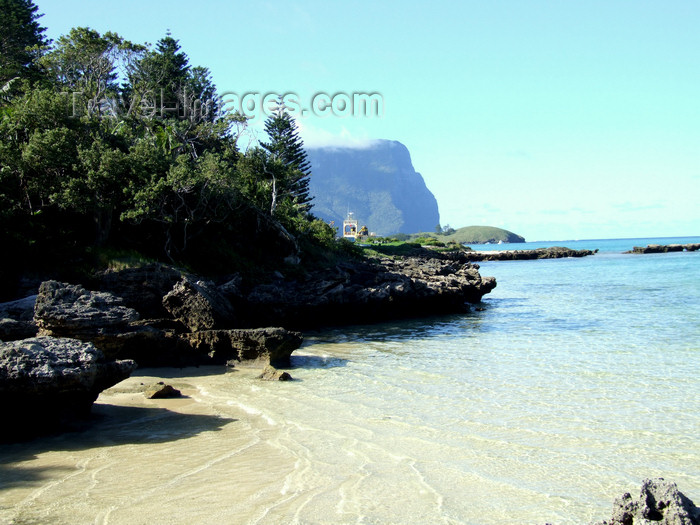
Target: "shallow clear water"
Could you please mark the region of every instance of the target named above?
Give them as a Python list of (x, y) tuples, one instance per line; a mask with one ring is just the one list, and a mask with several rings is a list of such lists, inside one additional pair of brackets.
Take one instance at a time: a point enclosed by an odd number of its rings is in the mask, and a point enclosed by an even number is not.
[[(90, 430), (6, 447), (0, 454), (0, 480), (14, 481), (0, 489), (0, 519), (32, 521), (49, 515), (55, 523), (352, 523), (583, 524), (608, 517), (613, 499), (624, 491), (636, 491), (645, 477), (671, 478), (689, 498), (700, 501), (700, 386), (700, 252), (621, 256), (614, 241), (598, 241), (599, 254), (588, 258), (483, 263), (481, 274), (496, 276), (499, 286), (470, 314), (308, 333), (305, 345), (293, 357), (293, 383), (261, 383), (248, 371), (224, 373), (213, 370), (180, 379), (190, 397), (182, 401), (140, 401), (121, 392), (106, 392), (95, 409), (102, 419)], [(633, 240), (625, 250), (654, 240)], [(164, 374), (154, 369), (140, 374)]]

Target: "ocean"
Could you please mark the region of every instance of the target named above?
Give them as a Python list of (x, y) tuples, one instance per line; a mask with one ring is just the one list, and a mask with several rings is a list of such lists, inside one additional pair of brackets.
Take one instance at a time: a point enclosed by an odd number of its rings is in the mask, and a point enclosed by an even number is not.
[[(518, 249), (556, 245), (600, 250), (594, 257), (481, 263), (481, 274), (495, 276), (499, 284), (471, 313), (310, 332), (292, 358), (294, 382), (265, 383), (255, 378), (255, 371), (210, 369), (140, 369), (129, 380), (101, 394), (91, 424), (67, 433), (0, 448), (0, 523), (186, 524), (194, 523), (405, 524), (586, 524), (609, 517), (613, 499), (625, 492), (636, 493), (645, 477), (662, 477), (675, 481), (686, 495), (700, 504), (700, 252), (635, 255), (620, 252), (651, 243), (700, 242), (700, 237), (666, 239), (628, 239), (494, 245), (474, 249)], [(138, 392), (141, 383), (164, 380), (183, 390), (183, 400), (146, 400)]]

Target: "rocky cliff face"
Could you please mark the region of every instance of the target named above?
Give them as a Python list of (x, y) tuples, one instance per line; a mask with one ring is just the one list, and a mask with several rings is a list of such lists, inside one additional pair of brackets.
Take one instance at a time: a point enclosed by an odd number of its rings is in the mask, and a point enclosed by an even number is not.
[(348, 212), (353, 212), (361, 225), (367, 225), (368, 229), (378, 235), (388, 235), (396, 233), (413, 233), (421, 231), (432, 231), (440, 221), (437, 201), (426, 185), (421, 175), (414, 170), (407, 147), (397, 141), (377, 140), (368, 148), (347, 148), (329, 147), (308, 149), (307, 154), (312, 166), (312, 174), (310, 186), (314, 201), (313, 213), (326, 221), (333, 221), (340, 227)]

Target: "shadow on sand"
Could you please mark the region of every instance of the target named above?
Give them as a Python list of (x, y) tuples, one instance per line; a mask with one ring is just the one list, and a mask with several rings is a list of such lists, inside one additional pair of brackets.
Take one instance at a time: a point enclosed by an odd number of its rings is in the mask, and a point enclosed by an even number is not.
[(89, 417), (85, 419), (67, 423), (60, 429), (61, 433), (40, 436), (13, 443), (3, 443), (0, 449), (0, 488), (7, 488), (54, 477), (56, 468), (35, 468), (24, 465), (19, 469), (11, 464), (29, 461), (48, 451), (58, 451), (69, 452), (123, 445), (160, 443), (186, 439), (204, 432), (220, 431), (223, 426), (238, 420), (211, 415), (184, 414), (161, 408), (123, 406), (104, 404), (95, 404)]

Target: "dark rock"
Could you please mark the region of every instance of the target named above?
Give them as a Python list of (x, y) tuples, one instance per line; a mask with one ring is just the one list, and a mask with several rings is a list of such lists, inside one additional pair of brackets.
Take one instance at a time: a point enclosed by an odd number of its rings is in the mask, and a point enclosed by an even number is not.
[(468, 251), (468, 259), (471, 261), (492, 261), (549, 259), (574, 257), (575, 258), (589, 256), (598, 252), (598, 250), (576, 250), (564, 247), (550, 247), (528, 250), (511, 250), (483, 252), (473, 251)]
[(213, 330), (183, 334), (179, 337), (202, 359), (208, 358), (211, 364), (225, 364), (231, 361), (240, 366), (247, 367), (261, 367), (269, 364), (282, 367), (289, 366), (291, 353), (300, 346), (303, 341), (302, 333), (289, 331), (282, 328), (258, 328), (250, 329)]
[(153, 263), (137, 267), (114, 270), (107, 270), (96, 275), (95, 285), (97, 289), (111, 293), (123, 299), (124, 305), (137, 310), (142, 318), (162, 318), (168, 315), (162, 303), (163, 297), (172, 290), (176, 283), (182, 279), (182, 273), (177, 269), (160, 263)]
[(244, 311), (250, 324), (270, 325), (275, 324), (297, 328), (308, 328), (323, 325), (332, 325), (370, 323), (393, 318), (414, 317), (446, 313), (462, 312), (468, 309), (467, 303), (475, 303), (496, 286), (495, 278), (481, 277), (476, 266), (469, 263), (464, 256), (447, 255), (423, 249), (423, 255), (347, 263), (294, 280), (278, 280), (253, 287), (246, 299), (248, 305)]
[(36, 304), (37, 295), (32, 295), (21, 299), (9, 302), (0, 303), (0, 318), (8, 318), (20, 321), (33, 321), (35, 302)]
[(638, 498), (633, 498), (631, 494), (627, 493), (616, 499), (613, 505), (613, 511), (610, 520), (597, 523), (596, 525), (700, 525), (700, 510), (692, 501), (679, 491), (675, 483), (666, 481), (662, 478), (644, 480)]
[(145, 390), (144, 394), (147, 398), (151, 399), (162, 398), (176, 398), (182, 396), (181, 392), (170, 385), (168, 385), (163, 382), (159, 382), (150, 386)]
[(696, 251), (700, 248), (700, 244), (694, 243), (687, 244), (672, 244), (666, 245), (650, 244), (645, 247), (634, 246), (632, 250), (623, 253), (634, 254), (641, 254), (662, 253), (688, 251)]
[(0, 303), (0, 340), (5, 341), (19, 340), (33, 337), (37, 335), (38, 329), (33, 319), (36, 294), (28, 297), (10, 302)]
[(269, 365), (264, 368), (262, 372), (257, 378), (267, 381), (290, 381), (294, 379), (292, 377), (289, 373), (278, 370), (272, 366)]
[(3, 408), (4, 424), (1, 439), (12, 439), (31, 436), (40, 431), (53, 429), (67, 420), (88, 415), (95, 400), (101, 391), (127, 378), (136, 367), (134, 361), (107, 361), (101, 352), (90, 343), (66, 338), (39, 337), (0, 344), (0, 404)]
[(201, 281), (196, 281), (189, 277), (185, 277), (173, 287), (171, 291), (162, 299), (163, 305), (170, 314), (193, 332), (223, 328), (233, 327), (235, 322), (233, 308), (228, 300), (211, 282)]
[(125, 306), (122, 299), (106, 292), (89, 292), (80, 286), (54, 281), (46, 281), (41, 284), (35, 306), (34, 317), (40, 331), (40, 335), (45, 335), (58, 337), (67, 336), (89, 341), (100, 335), (109, 334), (123, 329), (139, 318), (138, 312)]
[(0, 341), (12, 341), (35, 337), (38, 332), (38, 328), (33, 321), (18, 321), (14, 319), (4, 318), (0, 318)]

